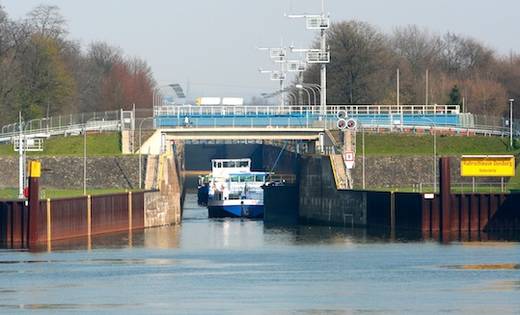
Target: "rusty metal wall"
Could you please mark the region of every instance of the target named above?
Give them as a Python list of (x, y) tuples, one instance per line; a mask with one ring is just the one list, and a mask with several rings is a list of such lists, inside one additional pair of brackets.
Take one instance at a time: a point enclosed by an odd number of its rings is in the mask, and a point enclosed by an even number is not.
[(28, 210), (24, 203), (19, 201), (0, 201), (0, 247), (17, 248), (22, 248), (27, 247), (28, 233)]
[(103, 234), (128, 230), (129, 225), (128, 221), (129, 217), (128, 206), (128, 194), (114, 194), (116, 195), (98, 196), (92, 196), (92, 234)]
[[(88, 234), (87, 211), (87, 197), (80, 197), (76, 198), (72, 198), (51, 200), (51, 240), (58, 240), (67, 239), (84, 236)], [(45, 231), (40, 231), (42, 235), (47, 235), (46, 228), (47, 228), (46, 221), (47, 215), (45, 211), (41, 215)], [(44, 201), (41, 207), (46, 210), (46, 206), (47, 202)]]
[[(450, 221), (450, 232), (470, 233), (477, 232), (502, 232), (520, 230), (520, 194), (451, 194)], [(440, 197), (436, 196), (433, 200), (422, 199), (422, 227), (423, 231), (427, 230), (433, 232), (437, 232), (442, 230), (442, 217), (440, 201)]]
[[(60, 240), (88, 236), (88, 197), (83, 197), (50, 200), (50, 213), (47, 209), (47, 200), (40, 200), (39, 219), (36, 226), (38, 243), (45, 243), (48, 239), (48, 222), (50, 222), (51, 240)], [(129, 193), (91, 197), (91, 235), (125, 231), (130, 229), (144, 229), (144, 198), (145, 192), (132, 193), (132, 225), (129, 224)], [(26, 248), (28, 244), (28, 208), (21, 201), (0, 201), (0, 247), (9, 248)]]

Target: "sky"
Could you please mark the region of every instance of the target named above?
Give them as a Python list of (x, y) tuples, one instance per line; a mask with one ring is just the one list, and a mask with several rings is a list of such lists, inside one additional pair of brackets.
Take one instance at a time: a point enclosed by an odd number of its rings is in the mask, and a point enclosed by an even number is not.
[[(129, 56), (137, 56), (149, 62), (159, 86), (178, 82), (187, 90), (189, 82), (189, 97), (210, 96), (230, 96), (247, 98), (276, 90), (279, 84), (270, 80), (268, 75), (259, 73), (258, 69), (276, 69), (277, 65), (271, 64), (266, 51), (259, 51), (257, 47), (278, 47), (282, 44), (308, 48), (316, 36), (316, 32), (306, 30), (304, 20), (284, 18), (284, 13), (317, 13), (322, 9), (320, 0), (135, 0), (0, 0), (2, 5), (12, 19), (23, 18), (31, 9), (42, 3), (58, 6), (67, 21), (70, 39), (79, 41), (85, 47), (93, 41), (105, 41), (114, 46), (120, 47)], [(520, 52), (519, 28), (517, 24), (520, 16), (520, 0), (432, 0), (428, 1), (410, 0), (325, 0), (325, 7), (333, 22), (353, 19), (368, 22), (386, 33), (396, 27), (413, 24), (426, 28), (435, 33), (443, 33), (448, 31), (473, 37), (502, 54), (508, 54), (512, 51)]]

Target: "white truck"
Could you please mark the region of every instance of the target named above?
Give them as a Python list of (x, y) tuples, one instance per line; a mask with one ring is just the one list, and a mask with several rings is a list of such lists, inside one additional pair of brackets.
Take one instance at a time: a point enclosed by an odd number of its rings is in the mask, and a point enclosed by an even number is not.
[(244, 98), (234, 97), (199, 97), (195, 100), (196, 105), (202, 106), (209, 105), (225, 105), (236, 106), (240, 106), (244, 104)]

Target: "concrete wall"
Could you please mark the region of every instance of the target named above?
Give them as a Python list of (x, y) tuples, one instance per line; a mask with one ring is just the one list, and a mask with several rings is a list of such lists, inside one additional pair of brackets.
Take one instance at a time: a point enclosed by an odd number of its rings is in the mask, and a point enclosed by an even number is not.
[(300, 186), (300, 207), (299, 211), (301, 223), (334, 225), (345, 226), (366, 226), (367, 222), (367, 197), (366, 193), (362, 192), (342, 190), (337, 190), (335, 186), (335, 181), (329, 157), (315, 156), (304, 156), (301, 161)]
[(181, 145), (177, 145), (175, 155), (172, 153), (162, 155), (159, 157), (158, 178), (158, 187), (159, 191), (145, 194), (145, 227), (154, 227), (175, 224), (180, 224), (181, 220), (184, 189), (183, 186), (184, 179), (182, 175), (183, 155), (184, 149)]
[[(139, 168), (138, 156), (117, 156), (113, 157), (87, 157), (87, 188), (120, 188), (125, 189), (138, 188)], [(35, 158), (41, 160), (43, 168), (41, 182), (42, 187), (81, 189), (83, 186), (83, 157), (63, 157), (49, 157)], [(18, 159), (15, 157), (0, 157), (0, 188), (18, 187)], [(143, 156), (143, 170), (146, 163), (146, 157)]]

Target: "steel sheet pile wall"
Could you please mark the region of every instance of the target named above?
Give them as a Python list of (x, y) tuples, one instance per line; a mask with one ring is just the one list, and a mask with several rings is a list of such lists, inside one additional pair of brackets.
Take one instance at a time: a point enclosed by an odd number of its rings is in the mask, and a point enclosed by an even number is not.
[[(51, 207), (50, 211), (51, 233), (51, 240), (58, 240), (85, 236), (88, 234), (87, 205), (88, 197), (79, 197), (77, 198), (73, 198), (54, 200), (50, 202)], [(47, 219), (47, 202), (43, 202), (42, 207), (45, 211), (39, 216), (42, 218), (41, 222), (45, 222), (44, 219)], [(40, 231), (40, 235), (47, 235), (46, 230), (47, 226), (45, 223), (45, 230)]]
[(391, 221), (391, 193), (387, 192), (366, 191), (367, 197), (367, 226), (370, 228), (383, 228), (385, 229), (389, 228)]
[(15, 201), (0, 201), (0, 247), (19, 248), (27, 247), (28, 229), (28, 210), (23, 202)]
[[(130, 193), (89, 197), (82, 197), (40, 201), (39, 220), (36, 226), (38, 243), (44, 243), (49, 241), (69, 239), (91, 235), (124, 231), (144, 228), (144, 200), (145, 192)], [(15, 201), (0, 201), (0, 247), (13, 248), (24, 248), (28, 246), (28, 209), (23, 202)]]
[[(495, 232), (520, 231), (520, 194), (451, 194), (450, 222), (449, 231), (454, 232), (466, 233), (481, 232)], [(441, 222), (440, 197), (433, 200), (423, 200), (423, 230), (427, 230), (433, 232), (438, 232), (443, 230)]]
[(398, 230), (416, 230), (422, 228), (422, 216), (421, 205), (423, 197), (422, 194), (414, 193), (394, 193), (395, 197), (395, 228)]
[(119, 194), (117, 195), (92, 197), (92, 234), (100, 234), (117, 232), (127, 230), (129, 225), (128, 221), (129, 217), (128, 204), (128, 198), (126, 194)]

